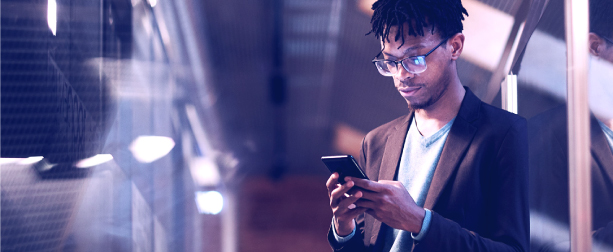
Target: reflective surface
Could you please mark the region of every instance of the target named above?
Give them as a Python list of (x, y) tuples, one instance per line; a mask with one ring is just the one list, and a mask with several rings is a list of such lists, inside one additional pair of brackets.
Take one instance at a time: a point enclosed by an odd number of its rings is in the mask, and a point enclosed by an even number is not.
[[(529, 118), (530, 139), (531, 245), (532, 251), (569, 251), (571, 246), (570, 231), (570, 212), (569, 161), (578, 153), (570, 152), (568, 115), (566, 77), (566, 44), (564, 36), (564, 1), (550, 1), (527, 46), (518, 76), (520, 83), (519, 102), (520, 113)], [(609, 83), (611, 83), (610, 74), (613, 70), (611, 62), (602, 52), (611, 46), (602, 43), (600, 55), (592, 49), (594, 37), (590, 34), (589, 47), (583, 50), (590, 50), (589, 67), (589, 135), (590, 141), (589, 152), (591, 180), (591, 218), (593, 245), (593, 251), (608, 251), (612, 249), (613, 203), (610, 199), (613, 192), (611, 172), (613, 167), (613, 159), (612, 150), (605, 133), (611, 125), (604, 127), (600, 122), (610, 122), (610, 101), (612, 97)], [(613, 32), (608, 15), (602, 15), (603, 11), (612, 10), (613, 6), (610, 1), (591, 1), (591, 32), (600, 27), (607, 27), (608, 33)], [(538, 96), (540, 101), (551, 101), (545, 106), (531, 106), (522, 108), (521, 96)], [(580, 221), (591, 221), (579, 215)]]

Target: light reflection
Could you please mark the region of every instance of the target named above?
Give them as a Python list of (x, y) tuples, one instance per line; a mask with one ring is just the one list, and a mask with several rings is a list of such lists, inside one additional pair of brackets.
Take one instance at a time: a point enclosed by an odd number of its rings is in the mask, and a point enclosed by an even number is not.
[(31, 156), (33, 157), (29, 157), (19, 162), (19, 164), (28, 165), (37, 163), (42, 160), (43, 160), (44, 157), (40, 156)]
[(219, 192), (215, 191), (197, 191), (195, 197), (196, 202), (198, 209), (198, 211), (203, 214), (211, 214), (215, 215), (221, 212), (223, 205), (223, 196)]
[(9, 164), (13, 164), (18, 162), (22, 160), (24, 160), (24, 158), (0, 158), (0, 165)]
[(54, 36), (56, 35), (57, 27), (57, 5), (56, 0), (48, 0), (47, 18), (48, 26)]
[(113, 160), (113, 156), (109, 154), (98, 154), (98, 155), (78, 161), (75, 165), (75, 167), (80, 168), (86, 168), (96, 166), (107, 162)]
[[(548, 247), (552, 251), (569, 251), (570, 247), (570, 227), (566, 224), (561, 223), (546, 215), (533, 211), (530, 214), (530, 235), (532, 241), (544, 247)], [(593, 241), (593, 252), (601, 252), (612, 251), (610, 245), (597, 241)]]
[(160, 136), (138, 136), (132, 143), (129, 148), (133, 155), (136, 160), (142, 163), (150, 163), (161, 158), (165, 156), (174, 148), (175, 144), (174, 140), (172, 138)]
[(148, 1), (152, 8), (156, 6), (157, 4), (157, 0), (150, 0)]
[(200, 186), (216, 186), (220, 181), (220, 175), (218, 170), (218, 166), (214, 162), (214, 161), (209, 158), (202, 157), (194, 158), (190, 164), (190, 168), (192, 176), (196, 184)]

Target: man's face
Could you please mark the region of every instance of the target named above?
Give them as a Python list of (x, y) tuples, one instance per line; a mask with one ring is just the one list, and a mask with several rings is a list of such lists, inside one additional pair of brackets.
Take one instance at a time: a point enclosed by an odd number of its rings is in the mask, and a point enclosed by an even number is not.
[[(426, 60), (427, 68), (424, 72), (417, 74), (409, 73), (400, 65), (398, 65), (398, 73), (393, 76), (395, 87), (408, 103), (409, 108), (414, 109), (425, 109), (434, 104), (442, 97), (451, 81), (452, 67), (451, 53), (449, 50), (449, 45), (445, 43), (438, 48), (425, 58)], [(442, 40), (438, 33), (432, 34), (430, 28), (424, 28), (424, 36), (411, 36), (405, 33), (404, 40), (404, 44), (399, 48), (402, 43), (400, 39), (397, 41), (393, 41), (397, 31), (397, 27), (392, 27), (389, 34), (390, 42), (386, 41), (382, 41), (382, 45), (383, 49), (382, 53), (384, 58), (390, 60), (400, 60), (407, 57), (423, 55), (437, 46)], [(405, 28), (404, 31), (409, 30)]]

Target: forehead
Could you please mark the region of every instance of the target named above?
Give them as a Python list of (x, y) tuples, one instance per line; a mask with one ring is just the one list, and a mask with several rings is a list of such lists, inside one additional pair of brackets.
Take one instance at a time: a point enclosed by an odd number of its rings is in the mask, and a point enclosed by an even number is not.
[(406, 53), (410, 53), (412, 51), (418, 50), (422, 48), (431, 46), (434, 43), (438, 43), (441, 39), (439, 34), (435, 29), (433, 35), (431, 27), (422, 27), (424, 36), (416, 35), (418, 36), (410, 35), (408, 33), (408, 26), (406, 23), (403, 29), (404, 45), (401, 37), (396, 40), (395, 41), (396, 35), (399, 31), (398, 26), (391, 26), (389, 34), (388, 39), (383, 39), (380, 41), (383, 52), (390, 55), (395, 55), (400, 56)]

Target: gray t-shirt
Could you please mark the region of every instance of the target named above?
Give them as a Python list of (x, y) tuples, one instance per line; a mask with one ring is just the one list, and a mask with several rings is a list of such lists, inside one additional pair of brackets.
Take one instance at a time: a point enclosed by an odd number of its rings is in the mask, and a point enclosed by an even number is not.
[[(403, 184), (418, 206), (423, 207), (429, 188), (445, 142), (455, 118), (454, 118), (431, 136), (426, 137), (422, 136), (417, 127), (415, 118), (413, 118), (405, 140), (397, 176), (397, 180)], [(397, 251), (404, 251), (411, 247), (413, 242), (413, 237), (410, 232), (394, 229), (391, 233), (386, 236), (386, 241), (384, 251), (396, 252)]]

